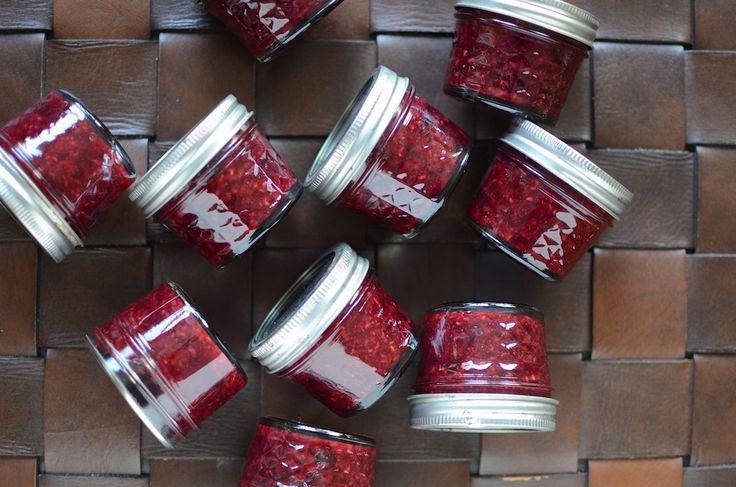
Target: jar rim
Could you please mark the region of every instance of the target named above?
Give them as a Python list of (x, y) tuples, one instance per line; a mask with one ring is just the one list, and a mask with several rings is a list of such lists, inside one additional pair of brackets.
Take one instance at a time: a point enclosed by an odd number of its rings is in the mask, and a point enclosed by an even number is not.
[(427, 314), (444, 311), (471, 311), (494, 310), (504, 310), (510, 313), (524, 313), (531, 314), (539, 318), (544, 319), (544, 314), (537, 308), (533, 306), (524, 304), (501, 302), (484, 301), (468, 302), (457, 301), (455, 302), (448, 302), (434, 307), (429, 310)]
[(260, 417), (259, 424), (272, 427), (288, 429), (292, 431), (300, 433), (343, 442), (365, 446), (375, 447), (376, 443), (374, 439), (367, 436), (354, 434), (343, 433), (315, 426), (302, 422), (272, 417)]

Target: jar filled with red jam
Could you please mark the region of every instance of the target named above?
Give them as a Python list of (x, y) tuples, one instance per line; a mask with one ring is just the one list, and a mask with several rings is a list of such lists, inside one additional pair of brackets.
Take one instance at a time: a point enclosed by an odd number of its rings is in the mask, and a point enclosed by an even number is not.
[(456, 32), (445, 84), (445, 92), (472, 102), (481, 103), (544, 123), (555, 124), (565, 103), (577, 72), (593, 46), (599, 23), (589, 12), (559, 0), (459, 0), (456, 4)]
[(341, 118), (319, 153), (307, 177), (306, 187), (327, 204), (336, 203), (383, 225), (395, 233), (411, 238), (435, 215), (456, 185), (468, 160), (469, 150), (469, 138), (465, 132), (416, 93), (409, 80), (384, 67), (379, 67)]
[(92, 350), (107, 374), (131, 407), (158, 440), (168, 448), (201, 426), (204, 421), (246, 386), (247, 380), (245, 373), (178, 286), (171, 282), (159, 287), (117, 315), (87, 338)]
[(267, 62), (281, 49), (315, 24), (341, 3), (342, 0), (215, 0), (201, 0), (207, 10), (225, 24), (253, 54), (260, 62)]
[(65, 91), (58, 90), (52, 92), (21, 115), (0, 127), (0, 202), (56, 262), (60, 262), (77, 247), (83, 245), (82, 238), (96, 221), (109, 207), (135, 180), (135, 169), (128, 156), (105, 126), (73, 95)]
[(301, 195), (302, 185), (257, 126), (251, 113), (231, 94), (164, 155), (133, 188), (129, 197), (144, 211), (147, 218), (151, 217), (192, 246), (213, 265), (222, 267), (245, 252), (279, 222)]
[(261, 418), (248, 454), (239, 487), (274, 487), (278, 486), (323, 487), (332, 486), (373, 487), (376, 456), (375, 442), (370, 438), (336, 432), (301, 423), (276, 418)]
[(387, 292), (369, 269), (369, 262), (345, 244), (339, 244), (320, 257), (285, 294), (268, 315), (250, 344), (249, 351), (265, 368), (267, 372), (283, 377), (301, 386), (335, 413), (345, 418), (368, 408), (380, 398), (402, 374), (409, 363), (417, 346), (412, 321)]
[(478, 191), (468, 207), (468, 214), (472, 225), (492, 243), (509, 255), (547, 280), (558, 281), (565, 277), (582, 257), (621, 213), (634, 196), (625, 187), (582, 155), (552, 135), (530, 122), (517, 120), (512, 125), (511, 131), (502, 138), (500, 146)]
[(499, 432), (554, 431), (556, 424), (556, 409), (558, 402), (550, 398), (551, 390), (545, 336), (543, 314), (534, 308), (515, 304), (481, 302), (477, 303), (453, 303), (434, 308), (426, 317), (421, 346), (419, 372), (414, 388), (415, 394), (409, 398), (411, 409), (411, 426), (415, 428), (464, 432)]

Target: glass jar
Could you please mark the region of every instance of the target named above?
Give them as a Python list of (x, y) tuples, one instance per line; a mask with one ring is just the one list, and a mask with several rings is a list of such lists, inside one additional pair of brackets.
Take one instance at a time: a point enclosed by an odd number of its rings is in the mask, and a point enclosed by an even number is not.
[(261, 133), (253, 119), (253, 115), (231, 94), (164, 155), (133, 188), (129, 197), (145, 212), (146, 218), (153, 218), (196, 249), (212, 264), (222, 267), (246, 251), (284, 216), (301, 195), (302, 187), (296, 176), (285, 164), (265, 136)]
[(252, 53), (261, 62), (267, 62), (281, 49), (315, 24), (341, 3), (343, 0), (250, 0), (246, 2), (238, 0), (203, 0), (204, 5), (208, 11), (224, 23)]
[(77, 247), (83, 245), (82, 238), (116, 198), (135, 181), (135, 169), (128, 156), (105, 126), (73, 95), (65, 91), (58, 90), (51, 93), (13, 120), (0, 127), (0, 202), (56, 262), (60, 262)]
[(560, 0), (459, 0), (456, 5), (456, 32), (445, 84), (447, 93), (469, 101), (481, 103), (538, 121), (554, 125), (559, 117), (580, 66), (593, 46), (599, 22), (586, 11)]
[(375, 442), (370, 438), (336, 432), (296, 422), (272, 418), (260, 418), (246, 461), (239, 487), (270, 486), (334, 486), (373, 487), (376, 456)]
[(247, 380), (245, 373), (178, 286), (172, 283), (162, 285), (121, 312), (87, 338), (93, 352), (114, 384), (142, 421), (159, 441), (168, 448), (201, 426), (205, 420), (246, 386)]
[(368, 408), (380, 398), (401, 375), (409, 363), (417, 346), (412, 321), (395, 302), (369, 269), (369, 262), (345, 244), (339, 244), (320, 257), (283, 296), (266, 318), (249, 346), (250, 353), (263, 365), (267, 372), (281, 376), (301, 386), (335, 413), (345, 418)]
[(601, 235), (619, 216), (633, 196), (625, 187), (582, 155), (552, 135), (530, 122), (517, 120), (512, 125), (511, 131), (502, 138), (500, 146), (478, 191), (468, 207), (468, 214), (472, 225), (492, 243), (512, 257), (547, 280), (556, 281), (564, 278)]
[(557, 401), (550, 398), (551, 388), (545, 339), (543, 315), (535, 308), (511, 304), (482, 302), (478, 303), (452, 303), (435, 308), (427, 314), (421, 346), (419, 373), (414, 388), (415, 394), (409, 398), (411, 409), (411, 424), (412, 428), (469, 432), (555, 431)]
[(392, 231), (410, 238), (418, 234), (420, 230), (436, 213), (457, 184), (469, 157), (469, 139), (466, 133), (417, 94), (407, 78), (403, 78), (387, 68), (379, 67), (341, 118), (319, 153), (307, 177), (306, 186), (327, 204), (336, 203), (382, 224)]

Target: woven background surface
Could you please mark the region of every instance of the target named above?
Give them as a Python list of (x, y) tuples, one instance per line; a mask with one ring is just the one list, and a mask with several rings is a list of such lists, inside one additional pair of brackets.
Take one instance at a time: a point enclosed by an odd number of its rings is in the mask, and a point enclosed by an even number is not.
[[(411, 77), (420, 92), (478, 138), (470, 169), (443, 213), (418, 239), (407, 244), (343, 210), (325, 207), (308, 194), (259, 247), (223, 271), (218, 272), (156, 225), (148, 224), (127, 200), (118, 202), (87, 240), (88, 246), (57, 266), (4, 214), (0, 214), (0, 486), (5, 487), (234, 487), (258, 416), (262, 414), (304, 419), (328, 427), (375, 436), (380, 447), (377, 486), (476, 487), (733, 487), (736, 483), (736, 80), (735, 0), (575, 0), (599, 16), (602, 26), (592, 59), (584, 65), (556, 131), (638, 194), (622, 220), (561, 285), (546, 284), (488, 246), (463, 222), (463, 209), (487, 166), (495, 128), (493, 115), (443, 96), (441, 88), (453, 30), (453, 0), (348, 0), (294, 47), (270, 64), (258, 66), (227, 32), (190, 0), (0, 0), (0, 121), (13, 117), (49, 90), (62, 86), (80, 96), (124, 141), (140, 172), (228, 93), (234, 93), (251, 108), (289, 165), (303, 176), (330, 127), (379, 61)], [(287, 382), (267, 376), (244, 356), (253, 329), (287, 286), (323, 248), (344, 240), (371, 257), (384, 284), (419, 322), (426, 308), (450, 300), (489, 299), (525, 302), (539, 307), (546, 313), (555, 395), (560, 401), (558, 431), (553, 434), (485, 436), (415, 432), (408, 428), (407, 397), (416, 372), (414, 367), (374, 409), (351, 420), (340, 420)], [(250, 386), (176, 450), (166, 452), (141, 426), (83, 346), (82, 336), (151, 288), (169, 278), (183, 285), (246, 367)]]

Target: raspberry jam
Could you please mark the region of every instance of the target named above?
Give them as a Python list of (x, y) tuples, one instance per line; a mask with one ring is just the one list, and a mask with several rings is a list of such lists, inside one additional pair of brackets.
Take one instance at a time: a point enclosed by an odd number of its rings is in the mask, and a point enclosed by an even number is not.
[(319, 21), (343, 1), (341, 0), (253, 0), (246, 1), (235, 0), (203, 0), (204, 5), (208, 11), (224, 23), (261, 62), (267, 62), (282, 48)]
[(325, 487), (329, 486), (372, 487), (374, 482), (374, 473), (376, 457), (376, 450), (374, 440), (364, 437), (344, 434), (286, 420), (267, 418), (261, 418), (259, 423), (247, 457), (239, 487), (267, 487), (284, 486)]
[(303, 187), (253, 121), (251, 113), (233, 97), (229, 95), (214, 111), (173, 147), (136, 185), (131, 193), (131, 199), (143, 209), (147, 217), (152, 217), (197, 250), (213, 265), (223, 266), (245, 252), (280, 220), (299, 198)]
[(445, 84), (445, 91), (449, 94), (474, 102), (482, 103), (541, 122), (555, 124), (565, 103), (577, 72), (593, 45), (598, 23), (588, 12), (558, 0), (512, 0), (501, 2), (497, 0), (460, 0), (456, 5), (456, 32)]
[(412, 405), (412, 426), (431, 429), (472, 430), (540, 430), (553, 429), (556, 401), (549, 399), (551, 392), (543, 316), (536, 308), (500, 303), (453, 303), (433, 309), (426, 317), (421, 346), (419, 373), (414, 388), (416, 395), (409, 398)]
[(64, 91), (52, 91), (43, 99), (15, 119), (0, 127), (0, 167), (0, 197), (5, 205), (30, 234), (39, 241), (55, 260), (60, 261), (76, 246), (81, 245), (81, 238), (117, 197), (134, 183), (135, 169), (128, 156), (103, 124), (74, 96)]
[(347, 417), (366, 409), (378, 400), (401, 375), (407, 366), (417, 346), (412, 321), (399, 307), (369, 269), (368, 261), (361, 257), (345, 244), (340, 244), (329, 251), (304, 273), (267, 316), (250, 345), (250, 352), (267, 370), (300, 385), (338, 415)]
[(468, 214), (472, 224), (490, 241), (505, 252), (546, 279), (554, 281), (564, 278), (607, 228), (613, 224), (633, 196), (627, 189), (576, 151), (530, 122), (516, 122), (505, 137), (478, 191), (468, 207)]
[(87, 338), (93, 351), (108, 374), (130, 405), (155, 436), (167, 447), (184, 438), (191, 430), (199, 428), (205, 420), (242, 389), (246, 386), (247, 380), (243, 371), (177, 285), (168, 283), (159, 287), (117, 315)]
[(469, 138), (465, 132), (416, 93), (407, 78), (402, 78), (385, 67), (380, 66), (342, 117), (320, 152), (307, 178), (307, 187), (328, 204), (333, 202), (382, 224), (394, 232), (411, 239), (435, 215), (456, 185), (467, 162), (469, 151)]

